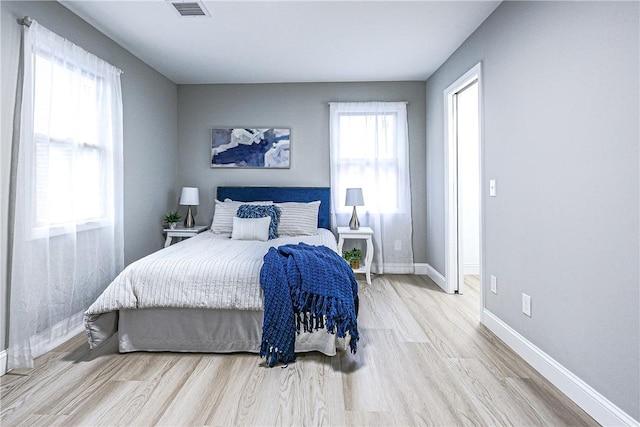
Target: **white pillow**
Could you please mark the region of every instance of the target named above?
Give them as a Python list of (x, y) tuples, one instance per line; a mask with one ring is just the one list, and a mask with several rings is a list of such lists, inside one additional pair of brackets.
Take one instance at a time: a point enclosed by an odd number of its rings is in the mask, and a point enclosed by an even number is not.
[(269, 227), (271, 219), (268, 215), (267, 217), (255, 218), (244, 218), (234, 217), (233, 222), (232, 239), (239, 240), (252, 240), (267, 241), (269, 238)]
[(316, 235), (318, 226), (318, 212), (321, 201), (315, 201), (307, 203), (293, 202), (275, 203), (275, 205), (281, 209), (281, 214), (278, 226), (278, 234), (287, 236), (308, 235)]
[(240, 205), (245, 204), (268, 205), (272, 205), (273, 201), (265, 201), (247, 202), (233, 201), (229, 199), (225, 199), (224, 203), (218, 200), (215, 200), (214, 214), (212, 224), (209, 230), (213, 233), (220, 234), (228, 234), (232, 233), (233, 225), (233, 219), (236, 215), (237, 210)]

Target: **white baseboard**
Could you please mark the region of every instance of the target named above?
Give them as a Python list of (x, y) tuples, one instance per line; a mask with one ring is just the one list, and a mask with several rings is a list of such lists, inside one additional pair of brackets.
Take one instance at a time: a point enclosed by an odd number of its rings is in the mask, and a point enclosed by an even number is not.
[(7, 371), (7, 352), (6, 350), (2, 350), (1, 352), (0, 350), (0, 376), (4, 375)]
[[(384, 263), (383, 266), (384, 273), (389, 274), (414, 274), (415, 272), (414, 264), (410, 263)], [(374, 272), (372, 268), (372, 272)], [(375, 273), (378, 274), (380, 273)]]
[(484, 308), (483, 313), (483, 324), (526, 361), (599, 423), (604, 426), (640, 426), (640, 421), (634, 419), (558, 362), (529, 341), (492, 313)]
[[(79, 312), (35, 335), (30, 337), (31, 352), (34, 358), (38, 357), (54, 349), (65, 342), (84, 331), (84, 325), (83, 320), (84, 312)], [(8, 354), (6, 350), (0, 352), (0, 375), (4, 375), (7, 371)], [(68, 325), (76, 325), (71, 327)]]
[(414, 274), (419, 275), (427, 275), (428, 269), (428, 264), (424, 263), (415, 263), (414, 266)]
[[(31, 350), (33, 357), (37, 357), (46, 353), (52, 350), (80, 333), (84, 330), (84, 325), (83, 320), (84, 312), (79, 312), (41, 332), (31, 337)], [(76, 325), (71, 328), (70, 325)]]
[(416, 264), (415, 270), (415, 274), (423, 274), (428, 276), (432, 280), (440, 287), (445, 291), (446, 281), (445, 277), (441, 275), (438, 271), (429, 264), (425, 263), (426, 264)]

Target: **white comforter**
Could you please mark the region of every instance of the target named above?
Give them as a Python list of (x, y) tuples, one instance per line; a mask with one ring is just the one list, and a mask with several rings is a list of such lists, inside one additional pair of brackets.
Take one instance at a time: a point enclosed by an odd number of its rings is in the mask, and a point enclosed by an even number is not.
[[(122, 309), (153, 308), (158, 307), (263, 310), (262, 292), (259, 282), (259, 275), (264, 256), (270, 247), (303, 242), (313, 245), (324, 245), (336, 250), (336, 239), (330, 231), (319, 228), (318, 235), (310, 236), (283, 237), (265, 242), (232, 240), (227, 236), (205, 232), (180, 243), (154, 253), (133, 263), (122, 271), (85, 313), (85, 325), (91, 347), (97, 346), (115, 331), (117, 319), (112, 313)], [(108, 318), (100, 319), (106, 313)]]

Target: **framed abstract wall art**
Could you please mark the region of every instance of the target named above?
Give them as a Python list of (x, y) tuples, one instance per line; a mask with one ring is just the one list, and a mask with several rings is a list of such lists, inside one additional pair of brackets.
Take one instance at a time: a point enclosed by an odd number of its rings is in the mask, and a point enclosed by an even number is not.
[(223, 167), (230, 168), (290, 168), (290, 129), (272, 128), (213, 128), (211, 142), (211, 168), (218, 168)]

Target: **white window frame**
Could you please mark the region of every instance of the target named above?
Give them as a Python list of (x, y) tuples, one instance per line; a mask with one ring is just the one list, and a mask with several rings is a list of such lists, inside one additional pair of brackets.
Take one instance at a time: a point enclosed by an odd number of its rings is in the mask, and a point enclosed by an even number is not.
[[(389, 200), (389, 196), (382, 202), (378, 202), (378, 209), (372, 209), (371, 204), (367, 205), (367, 199), (372, 197), (372, 191), (366, 191), (367, 183), (360, 183), (365, 190), (365, 209), (377, 213), (389, 215), (406, 213), (408, 208), (400, 196), (403, 184), (399, 178), (399, 172), (403, 167), (408, 168), (407, 160), (403, 154), (399, 152), (397, 142), (391, 147), (393, 156), (387, 157), (381, 157), (375, 156), (375, 165), (371, 166), (378, 169), (382, 168), (391, 171), (398, 180), (395, 187), (395, 202)], [(330, 119), (339, 127), (336, 131), (340, 138), (340, 119), (345, 116), (374, 116), (377, 118), (383, 116), (392, 116), (395, 136), (397, 139), (400, 110), (391, 106), (387, 106), (383, 109), (375, 111), (369, 108), (363, 102), (363, 108), (357, 111), (350, 109), (347, 111), (341, 111), (339, 106), (343, 103), (331, 103), (338, 106), (332, 113), (334, 116)], [(335, 151), (338, 156), (336, 163), (340, 169), (365, 165), (371, 162), (371, 157), (366, 156), (358, 157), (339, 157), (339, 149)], [(338, 213), (344, 214), (350, 212), (352, 208), (346, 206), (342, 203), (337, 203), (337, 207)], [(348, 143), (340, 139), (339, 144)]]
[[(100, 153), (102, 167), (106, 168), (110, 165), (109, 156), (113, 154), (108, 151), (107, 147), (99, 142), (97, 144), (86, 141), (73, 141), (49, 136), (35, 131), (35, 117), (31, 122), (33, 133), (32, 158), (30, 163), (32, 165), (29, 202), (31, 215), (30, 220), (31, 237), (35, 239), (59, 235), (68, 234), (70, 226), (75, 231), (86, 231), (113, 225), (114, 219), (110, 217), (106, 207), (101, 200), (100, 213), (99, 217), (73, 218), (69, 217), (66, 221), (58, 223), (49, 223), (43, 224), (38, 217), (38, 207), (39, 203), (37, 187), (39, 182), (38, 175), (38, 164), (37, 151), (40, 144), (48, 144), (50, 150), (52, 146), (68, 147), (72, 150), (85, 150), (96, 151)], [(70, 62), (66, 59), (57, 58), (44, 47), (33, 53), (34, 68), (37, 64), (38, 56), (51, 61)], [(79, 72), (90, 75), (98, 81), (106, 81), (103, 77), (95, 75), (95, 73), (82, 70), (69, 70), (69, 72)], [(104, 195), (108, 190), (107, 184), (103, 182), (99, 191)], [(36, 90), (37, 84), (34, 80), (34, 103), (36, 98)], [(100, 86), (96, 84), (96, 90)]]

